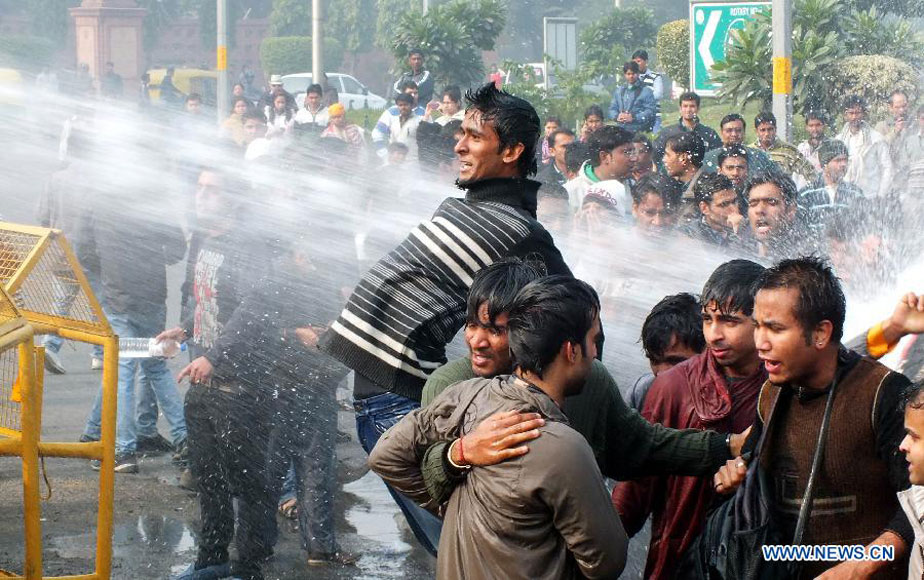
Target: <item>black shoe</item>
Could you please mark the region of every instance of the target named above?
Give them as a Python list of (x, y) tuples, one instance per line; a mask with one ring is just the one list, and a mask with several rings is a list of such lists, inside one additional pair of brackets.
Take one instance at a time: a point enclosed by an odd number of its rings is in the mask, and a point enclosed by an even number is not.
[(144, 456), (160, 455), (166, 453), (174, 451), (174, 447), (162, 435), (158, 434), (151, 437), (138, 437), (136, 443), (136, 448), (138, 453)]
[(307, 563), (309, 567), (314, 567), (331, 565), (350, 566), (355, 565), (358, 559), (357, 555), (342, 551), (330, 553), (312, 553), (308, 555)]

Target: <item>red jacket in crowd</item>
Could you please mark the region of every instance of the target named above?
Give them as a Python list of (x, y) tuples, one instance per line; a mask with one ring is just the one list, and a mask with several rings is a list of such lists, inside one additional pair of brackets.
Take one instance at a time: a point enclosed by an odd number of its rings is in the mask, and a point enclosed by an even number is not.
[[(738, 433), (751, 426), (755, 419), (758, 393), (768, 377), (762, 364), (753, 375), (743, 379), (728, 381), (711, 352), (708, 350), (658, 375), (646, 396), (642, 414), (648, 421), (679, 429), (691, 428), (712, 430), (729, 433)], [(613, 491), (612, 500), (628, 534), (632, 536), (642, 528), (649, 515), (653, 516), (651, 543), (644, 577), (651, 579), (673, 579), (679, 559), (700, 532), (714, 493), (711, 478), (668, 476), (655, 476), (620, 484)]]

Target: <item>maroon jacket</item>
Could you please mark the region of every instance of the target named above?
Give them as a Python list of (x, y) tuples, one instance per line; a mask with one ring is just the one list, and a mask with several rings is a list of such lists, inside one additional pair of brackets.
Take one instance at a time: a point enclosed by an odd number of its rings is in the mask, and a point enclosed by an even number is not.
[[(711, 352), (708, 350), (658, 375), (646, 396), (642, 414), (648, 421), (679, 429), (692, 428), (738, 433), (751, 426), (755, 419), (758, 394), (767, 377), (763, 365), (751, 376), (729, 384)], [(644, 578), (672, 579), (681, 556), (700, 532), (714, 492), (711, 477), (654, 476), (617, 485), (612, 495), (614, 505), (629, 536), (633, 536), (641, 529), (649, 515), (653, 516), (651, 541)]]

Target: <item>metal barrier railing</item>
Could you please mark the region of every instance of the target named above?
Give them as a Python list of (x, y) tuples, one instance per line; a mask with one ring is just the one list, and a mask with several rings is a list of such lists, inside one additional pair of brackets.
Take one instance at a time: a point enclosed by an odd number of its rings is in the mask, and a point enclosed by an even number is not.
[[(89, 574), (65, 576), (69, 579), (108, 579), (111, 574), (115, 437), (118, 370), (118, 337), (114, 335), (78, 261), (63, 235), (57, 230), (0, 222), (0, 455), (22, 457), (25, 543), (23, 575), (14, 577), (32, 579), (46, 578), (42, 572), (41, 515), (38, 457), (62, 457), (100, 460), (95, 571)], [(36, 334), (56, 334), (63, 338), (103, 346), (101, 440), (90, 443), (41, 441), (44, 349), (33, 344)]]

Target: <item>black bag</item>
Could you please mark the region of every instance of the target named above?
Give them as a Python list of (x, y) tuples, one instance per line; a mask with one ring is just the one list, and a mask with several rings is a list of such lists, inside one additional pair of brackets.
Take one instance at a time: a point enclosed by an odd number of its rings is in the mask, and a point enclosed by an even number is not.
[(772, 427), (772, 418), (781, 403), (788, 404), (793, 394), (789, 389), (780, 390), (775, 398), (756, 447), (745, 479), (732, 498), (723, 503), (709, 515), (701, 533), (684, 555), (676, 577), (681, 580), (780, 580), (798, 577), (798, 564), (791, 562), (770, 562), (763, 560), (762, 545), (800, 544), (812, 506), (815, 477), (819, 468), (833, 405), (834, 392), (837, 384), (836, 379), (828, 394), (825, 411), (794, 538), (784, 539), (773, 518), (769, 503), (772, 497), (772, 491), (763, 470), (759, 468), (758, 461)]

